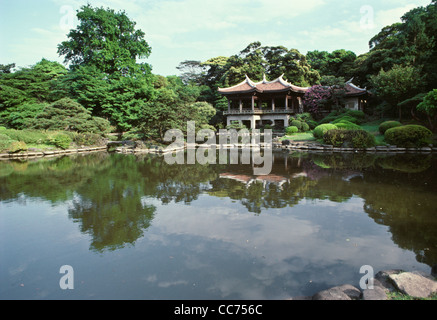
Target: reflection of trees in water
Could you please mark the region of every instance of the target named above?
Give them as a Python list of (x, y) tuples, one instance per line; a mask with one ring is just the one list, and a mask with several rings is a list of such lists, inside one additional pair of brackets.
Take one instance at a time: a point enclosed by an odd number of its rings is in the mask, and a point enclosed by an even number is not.
[(101, 251), (107, 249), (113, 250), (135, 242), (151, 224), (154, 217), (155, 207), (147, 203), (148, 198), (160, 199), (162, 203), (181, 202), (189, 204), (205, 192), (212, 196), (229, 198), (240, 202), (248, 211), (258, 214), (269, 208), (282, 208), (295, 206), (303, 199), (327, 199), (340, 203), (356, 195), (364, 200), (364, 211), (378, 223), (389, 227), (395, 242), (401, 247), (415, 252), (419, 261), (432, 265), (437, 263), (437, 217), (436, 212), (437, 194), (436, 159), (428, 155), (406, 155), (386, 156), (363, 154), (276, 154), (271, 176), (254, 178), (251, 166), (235, 165), (167, 165), (162, 157), (155, 156), (109, 155), (101, 154), (25, 162), (0, 162), (0, 200), (15, 200), (23, 196), (44, 199), (55, 203), (72, 199), (69, 216), (80, 225), (81, 231), (90, 234), (93, 240), (91, 246), (94, 250)]
[(415, 174), (377, 168), (370, 174), (365, 174), (365, 180), (367, 187), (351, 185), (352, 187), (361, 190), (360, 196), (365, 200), (364, 210), (375, 222), (388, 226), (392, 235), (393, 241), (402, 248), (415, 252), (417, 260), (431, 266), (437, 263), (437, 213), (436, 209), (437, 197), (437, 176), (436, 171), (431, 169)]
[[(362, 175), (351, 179), (337, 181), (338, 185), (332, 184), (336, 191), (340, 194), (346, 195), (351, 193), (360, 197), (365, 200), (364, 211), (377, 223), (388, 226), (392, 234), (393, 241), (402, 248), (415, 252), (418, 261), (432, 266), (437, 263), (437, 213), (436, 209), (437, 197), (437, 184), (436, 159), (430, 155), (422, 154), (403, 154), (401, 155), (373, 155), (373, 159), (367, 156), (360, 156), (349, 162), (341, 161), (337, 164), (332, 158), (323, 162), (325, 166), (328, 162), (330, 170), (346, 169), (360, 169), (359, 163), (363, 162)], [(335, 158), (352, 158), (354, 155), (336, 155)], [(348, 189), (347, 193), (341, 191), (341, 185)], [(322, 179), (318, 181), (317, 190), (320, 186)]]
[(81, 231), (91, 234), (93, 240), (91, 247), (99, 251), (106, 249), (113, 250), (135, 242), (151, 224), (156, 208), (152, 205), (147, 204), (147, 197), (159, 198), (165, 204), (171, 201), (188, 203), (196, 199), (204, 187), (201, 182), (207, 182), (214, 177), (214, 173), (206, 167), (202, 166), (183, 167), (169, 166), (164, 162), (162, 157), (140, 157), (120, 155), (114, 155), (107, 160), (112, 163), (101, 171), (88, 183), (82, 185), (76, 190), (77, 196), (73, 202), (73, 206), (69, 211), (70, 217), (81, 224)]
[[(335, 202), (344, 202), (356, 195), (364, 200), (364, 211), (377, 223), (388, 226), (393, 236), (393, 241), (401, 247), (416, 252), (417, 260), (431, 266), (437, 263), (437, 213), (436, 209), (437, 197), (437, 182), (436, 159), (429, 155), (389, 155), (385, 156), (366, 154), (316, 154), (309, 156), (306, 153), (304, 159), (296, 155), (289, 160), (287, 170), (283, 168), (272, 172), (286, 177), (290, 180), (279, 188), (274, 184), (245, 184), (236, 180), (222, 179), (212, 182), (211, 195), (225, 197), (240, 201), (250, 211), (259, 214), (266, 208), (281, 208), (298, 204), (301, 199), (328, 199)], [(283, 163), (275, 158), (275, 162)]]
[(0, 162), (0, 172), (4, 172), (0, 177), (0, 200), (7, 200), (14, 199), (20, 195), (24, 195), (28, 197), (45, 199), (55, 203), (71, 199), (74, 192), (78, 187), (95, 175), (95, 172), (102, 169), (110, 163), (106, 161), (108, 155), (104, 153), (95, 153), (97, 154), (72, 156), (68, 157), (39, 159), (35, 161), (4, 161)]
[(69, 216), (76, 222), (80, 223), (81, 227), (81, 232), (89, 234), (92, 238), (91, 248), (98, 251), (102, 251), (105, 249), (113, 250), (123, 247), (127, 244), (132, 244), (143, 235), (143, 231), (147, 229), (151, 224), (156, 208), (152, 205), (143, 204), (138, 194), (134, 194), (123, 196), (123, 192), (117, 192), (118, 187), (115, 183), (115, 190), (111, 193), (113, 197), (110, 200), (103, 197), (97, 197), (98, 199), (88, 194), (86, 199), (80, 198), (74, 200), (73, 205), (69, 210)]

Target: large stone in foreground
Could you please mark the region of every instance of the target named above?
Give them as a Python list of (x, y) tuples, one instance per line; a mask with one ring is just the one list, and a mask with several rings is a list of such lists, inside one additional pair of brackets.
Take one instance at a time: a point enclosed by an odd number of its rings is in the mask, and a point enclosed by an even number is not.
[(361, 291), (355, 287), (351, 285), (346, 284), (344, 285), (335, 287), (325, 290), (319, 292), (314, 295), (312, 299), (315, 300), (356, 300), (360, 299), (361, 295)]
[(374, 286), (374, 288), (372, 289), (365, 289), (363, 292), (362, 299), (365, 300), (387, 300), (387, 294), (383, 287), (378, 286)]
[(416, 273), (408, 272), (402, 272), (404, 273), (394, 274), (390, 275), (389, 277), (401, 292), (410, 296), (420, 298), (426, 298), (437, 292), (437, 282)]

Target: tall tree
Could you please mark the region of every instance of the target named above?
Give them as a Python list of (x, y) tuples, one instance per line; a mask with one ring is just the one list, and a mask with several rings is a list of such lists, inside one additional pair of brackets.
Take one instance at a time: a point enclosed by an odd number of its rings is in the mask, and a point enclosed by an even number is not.
[(371, 76), (371, 83), (375, 89), (376, 93), (383, 98), (393, 106), (398, 108), (400, 122), (402, 119), (402, 109), (398, 104), (416, 95), (421, 89), (421, 85), (420, 76), (415, 68), (411, 66), (404, 66), (396, 65), (388, 71), (381, 70), (377, 76)]
[(326, 51), (309, 51), (306, 56), (308, 63), (323, 76), (329, 76), (342, 77), (349, 78), (353, 76), (353, 64), (357, 57), (355, 53), (351, 51), (343, 49), (339, 49), (334, 51), (330, 53)]
[(113, 9), (95, 8), (88, 4), (87, 6), (82, 6), (77, 15), (79, 22), (78, 26), (68, 34), (69, 40), (61, 43), (58, 47), (58, 51), (59, 55), (65, 56), (65, 62), (70, 64), (71, 68), (75, 69), (80, 66), (87, 66), (94, 65), (103, 72), (110, 74), (118, 72), (124, 74), (131, 73), (135, 68), (137, 58), (147, 58), (151, 52), (151, 48), (144, 38), (145, 34), (143, 31), (135, 29), (136, 23), (130, 20), (124, 11), (116, 13)]
[(437, 87), (437, 75), (435, 71), (437, 68), (437, 49), (435, 36), (437, 33), (437, 1), (433, 0), (427, 7), (417, 7), (406, 13), (401, 18), (402, 22), (393, 24), (385, 27), (369, 41), (369, 52), (357, 58), (355, 64), (355, 72), (362, 85), (371, 85), (370, 80), (370, 75), (377, 75), (381, 69), (387, 70), (391, 69), (394, 65), (408, 66), (409, 65), (414, 66), (420, 75), (424, 76), (423, 80), (427, 91)]
[(202, 81), (204, 77), (205, 73), (205, 66), (202, 65), (201, 61), (190, 60), (186, 60), (182, 62), (181, 62), (177, 68), (178, 70), (182, 72), (180, 76), (182, 80), (185, 84), (190, 84), (199, 85), (203, 84)]

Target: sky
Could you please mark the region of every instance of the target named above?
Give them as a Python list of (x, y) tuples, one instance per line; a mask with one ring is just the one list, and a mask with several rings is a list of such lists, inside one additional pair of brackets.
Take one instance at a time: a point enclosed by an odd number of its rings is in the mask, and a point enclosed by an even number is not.
[(129, 18), (137, 23), (136, 28), (145, 32), (145, 39), (152, 48), (152, 54), (145, 61), (152, 65), (153, 73), (166, 76), (180, 74), (176, 68), (180, 62), (187, 60), (205, 61), (216, 56), (229, 56), (237, 54), (254, 41), (260, 41), (263, 46), (284, 46), (289, 49), (296, 49), (303, 54), (315, 50), (331, 52), (338, 49), (351, 50), (358, 55), (369, 51), (368, 41), (385, 26), (398, 22), (403, 14), (416, 7), (429, 5), (431, 0), (365, 0), (361, 1), (315, 0), (298, 1), (294, 0), (138, 0), (0, 0), (0, 64), (15, 63), (17, 67), (27, 67), (35, 64), (43, 58), (63, 63), (64, 59), (57, 54), (57, 45), (66, 40), (69, 30), (77, 27), (76, 11), (88, 3), (95, 7), (102, 7), (125, 11)]

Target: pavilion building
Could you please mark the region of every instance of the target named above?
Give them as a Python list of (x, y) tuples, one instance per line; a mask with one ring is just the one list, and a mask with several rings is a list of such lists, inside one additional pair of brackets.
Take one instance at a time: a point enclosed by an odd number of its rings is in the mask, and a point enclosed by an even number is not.
[(267, 124), (282, 127), (287, 127), (291, 115), (303, 112), (303, 108), (302, 97), (309, 88), (304, 88), (293, 85), (284, 80), (282, 76), (272, 81), (267, 81), (265, 77), (262, 81), (254, 83), (247, 75), (245, 80), (239, 84), (235, 86), (227, 88), (219, 88), (217, 91), (228, 98), (228, 111), (223, 113), (227, 118), (227, 126), (233, 122), (237, 121), (251, 129)]
[[(291, 116), (304, 112), (304, 107), (302, 99), (305, 94), (310, 88), (299, 87), (292, 84), (283, 79), (283, 75), (272, 81), (267, 81), (264, 74), (263, 80), (259, 82), (254, 82), (246, 74), (246, 79), (239, 84), (228, 88), (219, 88), (218, 92), (226, 97), (228, 101), (228, 110), (223, 113), (227, 118), (227, 125), (231, 125), (234, 122), (238, 122), (250, 129), (254, 129), (268, 124), (277, 127), (288, 127), (289, 121)], [(369, 94), (367, 90), (358, 87), (353, 84), (351, 79), (345, 85), (344, 107), (354, 110), (362, 110), (365, 106)]]

